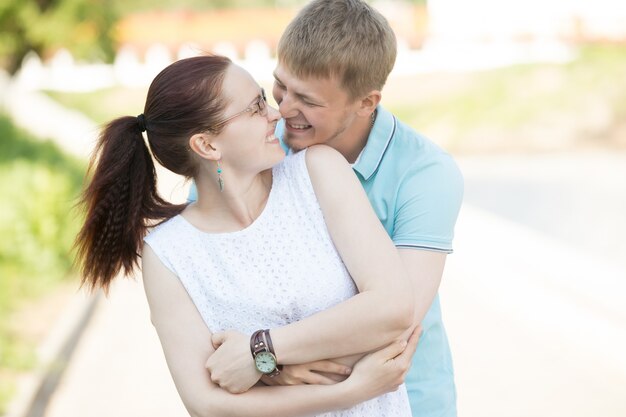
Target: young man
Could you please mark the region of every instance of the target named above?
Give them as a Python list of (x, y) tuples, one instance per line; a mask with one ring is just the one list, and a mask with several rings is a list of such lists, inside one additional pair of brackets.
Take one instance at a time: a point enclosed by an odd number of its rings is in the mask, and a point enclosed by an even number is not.
[(384, 17), (361, 0), (314, 0), (306, 6), (290, 24), (280, 40), (273, 93), (284, 121), (278, 129), (286, 146), (296, 151), (315, 144), (326, 144), (338, 150), (351, 163), (377, 214), (396, 246), (414, 285), (416, 308), (415, 322), (422, 322), (423, 330), (406, 382), (414, 417), (456, 417), (456, 396), (451, 356), (443, 323), (437, 294), (447, 254), (452, 252), (453, 231), (462, 200), (463, 188), (462, 176), (451, 157), (431, 142), (402, 123), (380, 105), (382, 88), (394, 64), (396, 56), (396, 41), (392, 30)]
[[(395, 62), (396, 54), (396, 39), (385, 17), (361, 0), (314, 0), (307, 5), (290, 24), (280, 40), (273, 93), (283, 119), (276, 132), (288, 148), (297, 151), (315, 144), (326, 144), (338, 150), (350, 162), (381, 222), (392, 239), (413, 282), (416, 309), (415, 322), (420, 323), (424, 329), (406, 381), (413, 417), (456, 417), (456, 394), (451, 356), (437, 294), (447, 254), (452, 252), (453, 231), (462, 200), (463, 188), (462, 176), (452, 158), (434, 144), (398, 120), (380, 105), (382, 89)], [(193, 188), (189, 200), (195, 200)]]

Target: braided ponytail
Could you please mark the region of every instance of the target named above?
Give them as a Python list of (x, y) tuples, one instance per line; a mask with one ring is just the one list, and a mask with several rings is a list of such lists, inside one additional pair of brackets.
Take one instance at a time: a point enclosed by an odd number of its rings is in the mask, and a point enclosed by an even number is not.
[(143, 139), (137, 117), (121, 117), (109, 123), (100, 135), (96, 149), (89, 166), (88, 174), (92, 175), (91, 181), (83, 193), (82, 202), (86, 209), (86, 220), (76, 240), (77, 258), (82, 274), (82, 284), (87, 283), (91, 288), (100, 287), (108, 289), (111, 280), (122, 271), (126, 275), (130, 274), (137, 265), (143, 238), (151, 224), (173, 217), (184, 209), (185, 205), (173, 205), (163, 200), (158, 194), (156, 184), (156, 170), (149, 151)]
[(148, 228), (181, 213), (185, 206), (168, 203), (158, 195), (155, 166), (141, 132), (146, 131), (153, 157), (166, 168), (187, 178), (194, 177), (198, 171), (198, 164), (189, 149), (188, 140), (193, 134), (208, 131), (223, 115), (225, 105), (221, 89), (224, 75), (231, 62), (228, 58), (219, 56), (202, 56), (177, 61), (161, 71), (153, 81), (149, 89), (143, 114), (136, 117), (121, 117), (109, 123), (101, 133), (88, 172), (91, 178), (82, 196), (82, 203), (86, 210), (86, 220), (76, 239), (77, 257), (83, 284), (87, 283), (92, 288), (101, 287), (107, 290), (112, 279), (121, 272), (128, 276), (138, 264), (143, 240)]

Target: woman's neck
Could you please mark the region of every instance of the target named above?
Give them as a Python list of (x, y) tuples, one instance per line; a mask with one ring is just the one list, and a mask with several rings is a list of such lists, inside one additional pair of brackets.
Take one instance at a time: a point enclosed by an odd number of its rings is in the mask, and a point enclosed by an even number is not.
[(199, 229), (209, 232), (221, 233), (242, 230), (254, 222), (261, 214), (268, 200), (272, 184), (272, 173), (270, 169), (248, 178), (238, 178), (230, 177), (224, 179), (224, 190), (220, 191), (216, 180), (207, 175), (200, 175), (196, 180), (196, 185), (198, 192), (198, 199), (196, 203), (189, 206), (183, 213), (186, 219)]

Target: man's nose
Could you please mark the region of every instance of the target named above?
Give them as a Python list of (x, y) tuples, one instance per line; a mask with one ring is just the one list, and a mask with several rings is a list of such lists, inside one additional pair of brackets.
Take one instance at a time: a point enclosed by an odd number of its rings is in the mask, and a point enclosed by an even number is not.
[(288, 93), (283, 93), (281, 99), (279, 103), (279, 111), (282, 117), (287, 119), (288, 118), (296, 116), (298, 112), (294, 104), (295, 104)]

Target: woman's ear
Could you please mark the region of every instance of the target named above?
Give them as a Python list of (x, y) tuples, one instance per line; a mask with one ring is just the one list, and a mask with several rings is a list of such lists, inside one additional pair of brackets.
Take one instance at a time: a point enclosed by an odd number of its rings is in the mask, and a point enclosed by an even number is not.
[(190, 149), (203, 159), (212, 160), (216, 161), (221, 159), (221, 153), (214, 144), (211, 142), (212, 138), (206, 134), (202, 133), (194, 134), (189, 140)]

